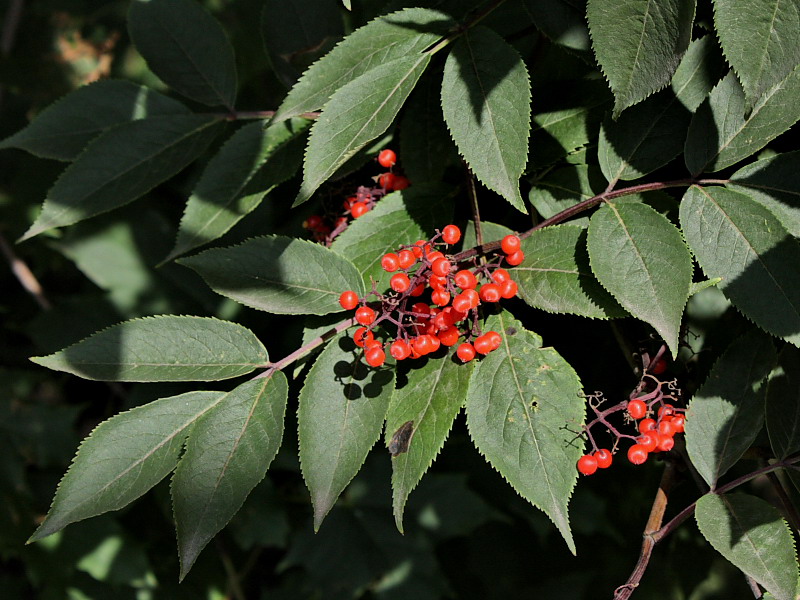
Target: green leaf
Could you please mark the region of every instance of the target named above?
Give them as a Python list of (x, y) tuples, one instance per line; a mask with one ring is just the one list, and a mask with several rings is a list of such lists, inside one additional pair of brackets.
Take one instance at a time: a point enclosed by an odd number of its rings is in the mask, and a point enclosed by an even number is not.
[(519, 287), (519, 297), (531, 306), (555, 313), (570, 313), (592, 318), (609, 318), (625, 316), (625, 312), (613, 298), (597, 281), (592, 273), (586, 248), (586, 229), (570, 225), (557, 225), (535, 231), (531, 236), (524, 240), (522, 247), (526, 257), (522, 264), (514, 269), (512, 275)]
[(759, 97), (786, 77), (800, 62), (800, 38), (796, 35), (800, 27), (800, 12), (796, 3), (779, 0), (714, 0), (714, 25), (724, 53), (742, 85), (750, 108)]
[(766, 394), (766, 423), (771, 445), (777, 459), (782, 459), (800, 450), (800, 396), (800, 349), (786, 345), (778, 356), (778, 363), (769, 378)]
[(432, 236), (436, 227), (442, 228), (449, 220), (453, 211), (452, 197), (455, 191), (444, 183), (415, 185), (405, 190), (387, 195), (370, 211), (350, 224), (335, 240), (330, 249), (351, 260), (365, 281), (384, 281), (388, 287), (387, 276), (380, 263), (382, 256), (388, 252), (396, 252), (400, 244), (412, 244), (421, 239), (426, 239)]
[(414, 365), (408, 373), (406, 383), (394, 391), (388, 408), (385, 439), (387, 446), (391, 444), (393, 435), (407, 423), (412, 422), (406, 450), (393, 456), (392, 467), (393, 510), (396, 524), (399, 530), (403, 532), (403, 514), (408, 496), (418, 484), (441, 449), (456, 417), (463, 405), (466, 396), (473, 363), (463, 364), (455, 358), (455, 347), (443, 357), (430, 358), (420, 366)]
[(162, 381), (209, 381), (225, 379), (247, 374), (268, 362), (267, 350), (251, 331), (237, 324), (212, 318), (168, 315), (131, 320), (112, 326), (49, 356), (30, 358), (33, 362), (54, 370), (67, 372), (89, 380), (143, 382)]
[(530, 83), (526, 67), (516, 50), (491, 30), (479, 26), (467, 31), (457, 42), (446, 60), (442, 84), (442, 107), (445, 121), (455, 143), (476, 177), (490, 189), (498, 193), (520, 211), (527, 212), (519, 192), (519, 179), (523, 172), (527, 161), (528, 141), (530, 131), (531, 99)]
[(184, 105), (145, 87), (121, 80), (102, 80), (81, 87), (57, 101), (38, 114), (30, 124), (20, 131), (0, 142), (0, 149), (20, 148), (40, 157), (66, 161), (73, 161), (91, 140), (105, 130), (115, 125), (152, 116), (167, 115), (186, 115), (189, 111)]
[(626, 108), (639, 102), (668, 84), (690, 42), (695, 10), (695, 0), (627, 0), (616, 2), (601, 0), (588, 0), (587, 15), (595, 55), (615, 96), (614, 119)]
[(304, 179), (294, 205), (298, 205), (310, 198), (313, 192), (363, 147), (388, 129), (430, 61), (430, 54), (418, 54), (400, 58), (376, 67), (337, 90), (333, 95), (312, 127), (304, 164)]
[(546, 36), (555, 43), (574, 50), (583, 52), (590, 50), (590, 40), (585, 18), (585, 2), (575, 2), (571, 0), (525, 0), (524, 6), (539, 30)]
[(501, 347), (480, 360), (471, 376), (466, 403), (467, 423), (470, 434), (477, 448), (521, 496), (545, 512), (554, 523), (574, 554), (575, 548), (569, 525), (567, 506), (577, 478), (575, 463), (583, 451), (566, 427), (580, 427), (584, 420), (584, 403), (580, 382), (572, 367), (552, 348), (541, 348), (541, 337), (526, 330), (506, 312), (488, 318), (484, 330), (496, 330), (504, 337)]
[(261, 122), (249, 124), (239, 129), (210, 161), (196, 185), (187, 203), (179, 228), (175, 246), (165, 261), (170, 260), (186, 252), (222, 236), (244, 217), (256, 208), (271, 189), (292, 176), (302, 162), (302, 132), (310, 125), (310, 121), (303, 119), (294, 119), (265, 128)]
[(706, 171), (715, 172), (744, 159), (762, 148), (773, 139), (790, 128), (800, 117), (800, 66), (761, 96), (751, 110), (747, 109), (744, 93), (733, 72), (729, 73), (711, 92), (707, 99), (697, 110), (690, 124), (685, 146), (685, 160), (688, 170), (694, 175)]
[(361, 359), (362, 353), (344, 332), (329, 342), (309, 371), (299, 397), (298, 420), (299, 452), (303, 476), (311, 494), (314, 511), (314, 529), (318, 529), (340, 494), (359, 470), (371, 448), (379, 438), (394, 385), (394, 369), (371, 369)]
[(695, 512), (696, 521), (701, 532), (716, 550), (743, 572), (754, 579), (778, 600), (796, 600), (795, 592), (798, 581), (798, 570), (793, 537), (791, 531), (776, 509), (767, 502), (757, 497), (745, 494), (729, 494), (723, 495), (707, 494), (698, 500)]
[(252, 380), (237, 387), (228, 393), (200, 419), (191, 431), (186, 444), (186, 450), (179, 463), (172, 479), (171, 486), (181, 568), (180, 579), (184, 578), (205, 546), (230, 520), (239, 509), (250, 492), (264, 477), (281, 444), (288, 389), (286, 378), (281, 372), (275, 372), (268, 377)]
[(697, 293), (701, 291), (710, 287), (717, 286), (723, 279), (718, 277), (716, 278), (710, 279), (698, 282), (692, 282), (690, 288), (689, 295), (692, 296)]
[(588, 248), (592, 270), (600, 282), (629, 313), (653, 326), (671, 349), (673, 356), (677, 356), (680, 325), (692, 278), (693, 268), (691, 257), (680, 233), (670, 221), (645, 204), (608, 202), (592, 216), (588, 231)]
[(223, 392), (197, 391), (161, 399), (119, 414), (99, 424), (82, 443), (69, 469), (61, 481), (46, 519), (32, 535), (29, 542), (43, 538), (62, 529), (71, 523), (123, 507), (144, 494), (175, 468), (185, 439), (192, 425), (224, 396)]
[(28, 239), (50, 228), (69, 225), (128, 204), (183, 169), (203, 151), (218, 133), (219, 119), (200, 115), (150, 117), (125, 123), (109, 129), (93, 140), (82, 154), (62, 174), (48, 193), (40, 215), (20, 240)]
[(421, 8), (411, 8), (380, 17), (351, 33), (330, 52), (307, 70), (286, 97), (273, 118), (276, 122), (311, 111), (315, 111), (326, 105), (329, 99), (339, 88), (377, 67), (403, 57), (417, 56), (436, 41), (452, 27), (453, 22), (445, 13)]
[(781, 154), (753, 162), (740, 169), (730, 177), (729, 188), (743, 193), (768, 208), (782, 223), (793, 236), (800, 237), (800, 151)]
[(741, 458), (760, 432), (764, 417), (764, 380), (772, 368), (776, 358), (776, 353), (769, 336), (757, 330), (753, 330), (732, 343), (713, 367), (706, 381), (695, 394), (689, 405), (686, 422), (686, 444), (689, 455), (696, 470), (713, 489), (720, 477)]
[(628, 180), (637, 179), (666, 164), (682, 152), (691, 115), (677, 99), (671, 90), (666, 90), (627, 110), (616, 122), (609, 118), (604, 121), (600, 131), (598, 154), (599, 165), (608, 181), (614, 183), (620, 180)]
[[(481, 221), (481, 230), (484, 243), (494, 241), (500, 240), (507, 235), (515, 233), (514, 231), (505, 226), (486, 221)], [(466, 249), (474, 247), (478, 245), (474, 222), (469, 220), (463, 229), (462, 242), (462, 248)]]
[[(594, 197), (605, 189), (606, 183), (600, 170), (594, 165), (570, 165), (554, 171), (535, 183), (529, 195), (529, 200), (543, 218), (547, 219), (572, 206), (584, 200)], [(588, 226), (589, 221), (588, 217), (581, 217), (570, 221), (572, 225)]]
[(218, 22), (198, 3), (191, 0), (132, 0), (128, 14), (128, 30), (135, 46), (148, 63), (148, 67), (169, 86), (186, 97), (210, 106), (223, 106), (234, 111), (237, 82), (236, 67), (233, 49), (225, 33)]
[(343, 310), (337, 300), (344, 290), (353, 290), (360, 296), (364, 294), (364, 282), (353, 263), (321, 245), (303, 240), (280, 236), (265, 236), (251, 239), (232, 247), (211, 249), (178, 262), (195, 270), (214, 291), (252, 308), (278, 314), (313, 314), (322, 315)]
[(672, 78), (671, 88), (676, 97), (686, 109), (693, 113), (700, 105), (724, 74), (725, 62), (718, 49), (713, 35), (707, 35), (691, 42)]
[(800, 271), (796, 268), (800, 261), (800, 247), (779, 221), (768, 209), (743, 194), (720, 187), (701, 188), (693, 186), (686, 193), (680, 207), (680, 222), (687, 241), (704, 272), (708, 278), (722, 277), (723, 281), (718, 286), (737, 309), (763, 329), (800, 347)]

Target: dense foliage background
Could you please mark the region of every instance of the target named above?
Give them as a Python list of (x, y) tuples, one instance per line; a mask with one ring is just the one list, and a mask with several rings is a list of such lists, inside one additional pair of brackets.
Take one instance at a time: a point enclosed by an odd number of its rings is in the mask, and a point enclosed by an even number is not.
[[(0, 43), (0, 244), (6, 264), (0, 271), (0, 588), (7, 598), (540, 598), (606, 598), (627, 580), (641, 552), (642, 536), (660, 485), (668, 496), (665, 523), (718, 483), (722, 485), (800, 451), (800, 301), (798, 144), (794, 124), (800, 117), (800, 18), (796, 4), (773, 1), (662, 1), (575, 0), (435, 1), (354, 0), (349, 8), (333, 0), (137, 0), (2, 0)], [(584, 232), (562, 228), (564, 239), (527, 238), (528, 270), (578, 264), (586, 271), (572, 283), (520, 275), (526, 292), (502, 305), (571, 365), (585, 394), (599, 393), (612, 405), (628, 399), (654, 354), (673, 355), (662, 378), (680, 389), (683, 407), (704, 384), (708, 404), (694, 450), (679, 439), (675, 450), (635, 467), (624, 460), (625, 441), (611, 469), (576, 481), (574, 458), (556, 466), (567, 481), (572, 552), (547, 515), (522, 498), (476, 449), (463, 413), (405, 508), (404, 535), (397, 531), (392, 501), (392, 458), (379, 441), (315, 534), (314, 511), (298, 460), (297, 398), (314, 371), (306, 357), (284, 369), (289, 388), (282, 442), (266, 476), (188, 570), (179, 565), (169, 476), (136, 501), (91, 519), (65, 518), (68, 527), (25, 545), (46, 514), (79, 443), (100, 423), (128, 409), (200, 389), (229, 392), (231, 381), (130, 383), (120, 376), (78, 378), (51, 361), (49, 370), (27, 359), (49, 355), (116, 323), (156, 314), (214, 317), (249, 328), (277, 361), (345, 318), (333, 309), (269, 310), (222, 295), (202, 262), (172, 260), (211, 247), (225, 248), (267, 234), (312, 240), (303, 223), (312, 213), (335, 217), (343, 199), (383, 171), (373, 159), (384, 146), (394, 148), (412, 185), (392, 206), (416, 206), (402, 217), (426, 234), (451, 222), (462, 225), (475, 246), (473, 185), (487, 243), (530, 228), (596, 195), (642, 184), (616, 204), (632, 222), (671, 224), (681, 250), (666, 244), (645, 278), (601, 250), (616, 233), (590, 201), (569, 223), (589, 228), (590, 273)], [(417, 84), (375, 130), (342, 148), (319, 119), (303, 162), (308, 127), (333, 91), (310, 101), (296, 81), (311, 64), (372, 19), (412, 6), (442, 11), (441, 22), (416, 12), (404, 26), (417, 34), (406, 51), (416, 59), (427, 49)], [(749, 570), (755, 556), (733, 557), (708, 543), (727, 533), (699, 529), (691, 517), (658, 543), (635, 596), (654, 599), (759, 598), (755, 582), (783, 593), (787, 588)], [(102, 178), (124, 148), (132, 109), (186, 131), (184, 146), (149, 163), (124, 185), (63, 213), (40, 211), (45, 198), (71, 203), (81, 187), (62, 173), (100, 132), (120, 133), (83, 162), (89, 176)], [(736, 239), (682, 212), (703, 203), (697, 177), (713, 191), (763, 244), (747, 253)], [(757, 505), (744, 535), (762, 525), (779, 528), (764, 544), (768, 575), (796, 577), (794, 548), (774, 510)], [(798, 478), (787, 468), (737, 488), (775, 505), (797, 535)], [(233, 197), (239, 215), (205, 239), (184, 214), (188, 198)], [(157, 27), (162, 5), (193, 28), (197, 54), (172, 55)], [(716, 266), (765, 265), (765, 277), (706, 286)], [(381, 85), (363, 77), (324, 108), (334, 118)], [(417, 239), (382, 239), (377, 216), (350, 230), (389, 248)], [(181, 70), (192, 56), (220, 80), (199, 86)], [(473, 135), (486, 120), (486, 106), (511, 120), (498, 122), (496, 139)], [(285, 131), (261, 132), (279, 106), (287, 119)], [(359, 247), (352, 237), (341, 253), (352, 259)], [(391, 79), (394, 61), (372, 67)], [(713, 449), (717, 439), (731, 441), (737, 451)], [(329, 395), (324, 381), (302, 393)], [(42, 112), (65, 95), (60, 114)], [(398, 390), (415, 374), (399, 369)], [(773, 424), (788, 424), (779, 445)], [(686, 263), (687, 280), (669, 270)], [(730, 190), (753, 194), (753, 199), (726, 196)], [(763, 68), (752, 70), (753, 53), (763, 59)], [(677, 227), (699, 263), (694, 267)], [(300, 100), (286, 109), (289, 88)], [(598, 440), (611, 446), (613, 438), (600, 430)], [(80, 131), (88, 114), (95, 130)], [(443, 80), (451, 101), (440, 101)], [(625, 427), (621, 411), (611, 421)]]

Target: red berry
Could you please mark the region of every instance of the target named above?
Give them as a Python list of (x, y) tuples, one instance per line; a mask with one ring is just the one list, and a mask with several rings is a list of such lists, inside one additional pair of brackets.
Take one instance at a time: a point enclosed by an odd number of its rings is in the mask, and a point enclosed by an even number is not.
[(356, 196), (351, 196), (346, 199), (343, 204), (343, 207), (345, 211), (351, 210), (354, 203), (358, 201)]
[(490, 342), (491, 346), (491, 350), (495, 350), (499, 348), (502, 342), (502, 337), (498, 332), (492, 331), (487, 331), (484, 335)]
[(369, 307), (363, 306), (356, 310), (355, 320), (362, 325), (370, 325), (375, 321), (376, 317), (375, 311)]
[(411, 347), (405, 340), (397, 339), (391, 344), (390, 348), (390, 352), (391, 356), (398, 360), (403, 360), (409, 357), (411, 353)]
[(446, 226), (442, 231), (442, 237), (443, 241), (449, 245), (456, 244), (461, 238), (461, 233), (460, 229), (456, 226), (451, 224)]
[(684, 415), (677, 414), (672, 417), (671, 421), (675, 428), (675, 433), (680, 433), (684, 431), (685, 419)]
[(449, 303), (450, 299), (450, 294), (446, 290), (442, 289), (435, 289), (431, 295), (431, 301), (438, 306), (445, 306)]
[(398, 255), (394, 253), (388, 253), (382, 257), (381, 261), (381, 265), (383, 269), (387, 272), (392, 272), (397, 271), (400, 266), (400, 263)]
[(637, 420), (643, 418), (647, 411), (647, 405), (641, 400), (635, 399), (628, 402), (627, 409), (628, 413), (632, 418)]
[(412, 307), (413, 312), (423, 316), (417, 318), (426, 319), (431, 313), (431, 308), (427, 304), (420, 302), (416, 302)]
[(493, 281), (498, 284), (501, 284), (506, 281), (511, 279), (509, 272), (506, 270), (501, 268), (497, 268), (491, 275)]
[(386, 356), (384, 351), (381, 345), (375, 345), (368, 348), (365, 353), (365, 359), (368, 364), (373, 367), (378, 367), (384, 364)]
[(476, 352), (486, 356), (489, 353), (493, 350), (493, 342), (490, 338), (485, 335), (481, 335), (473, 341), (473, 346)]
[(452, 304), (453, 309), (460, 313), (467, 313), (472, 307), (470, 298), (463, 293), (456, 295)]
[(628, 459), (632, 464), (637, 465), (643, 464), (647, 460), (648, 452), (645, 447), (639, 444), (635, 444), (629, 448), (627, 454)]
[(504, 253), (508, 255), (516, 252), (520, 250), (521, 241), (519, 237), (515, 235), (506, 235), (501, 242), (501, 248)]
[(303, 227), (308, 230), (315, 231), (323, 224), (323, 220), (321, 216), (317, 215), (310, 215), (303, 223)]
[(409, 250), (402, 250), (397, 253), (400, 268), (407, 269), (413, 265), (416, 261), (416, 257), (415, 257), (413, 252)]
[(674, 446), (675, 442), (673, 437), (665, 436), (659, 436), (659, 442), (657, 448), (658, 451), (669, 452)]
[(652, 430), (643, 434), (637, 438), (637, 442), (641, 445), (649, 452), (651, 452), (656, 449), (660, 438), (656, 430)]
[(358, 304), (358, 298), (357, 294), (353, 291), (348, 290), (344, 292), (340, 295), (339, 302), (342, 307), (346, 310), (350, 310), (355, 309)]
[(470, 308), (475, 308), (479, 305), (480, 301), (479, 299), (479, 295), (477, 291), (473, 289), (468, 289), (463, 291), (461, 295), (469, 299), (470, 304)]
[(512, 298), (517, 295), (518, 290), (518, 286), (516, 282), (510, 279), (505, 281), (500, 284), (500, 293), (502, 298), (507, 299)]
[(390, 282), (391, 287), (395, 292), (402, 293), (408, 290), (410, 286), (410, 281), (408, 276), (404, 273), (396, 273), (391, 277)]
[(431, 269), (435, 275), (442, 276), (446, 276), (450, 272), (451, 268), (451, 264), (446, 258), (440, 257), (442, 258), (436, 258), (431, 267)]
[(491, 302), (489, 303), (498, 302), (501, 298), (501, 293), (500, 289), (498, 285), (493, 283), (488, 284), (484, 284), (481, 288), (479, 294), (480, 299), (485, 302)]
[(437, 336), (440, 341), (442, 345), (449, 347), (455, 345), (458, 341), (460, 334), (457, 328), (452, 326), (443, 329), (439, 332)]
[(380, 152), (378, 156), (378, 162), (382, 167), (389, 168), (396, 164), (396, 155), (394, 151), (390, 149), (385, 149)]
[(650, 418), (646, 418), (639, 422), (638, 429), (640, 433), (645, 433), (656, 429), (656, 424), (655, 420)]
[(447, 278), (443, 276), (434, 275), (430, 275), (428, 279), (429, 285), (434, 289), (445, 289), (447, 282)]
[(470, 361), (474, 359), (476, 354), (475, 348), (469, 342), (463, 342), (457, 349), (457, 355), (460, 360), (465, 363)]
[(651, 374), (658, 375), (664, 372), (667, 368), (667, 362), (663, 358), (659, 358), (659, 359), (650, 365), (647, 369)]
[(359, 347), (365, 347), (368, 342), (374, 339), (374, 334), (369, 330), (364, 327), (360, 327), (354, 332), (353, 337), (354, 343)]
[(592, 475), (597, 471), (598, 467), (598, 461), (594, 456), (590, 455), (584, 455), (579, 459), (577, 463), (577, 467), (578, 471), (584, 475)]
[(416, 258), (421, 258), (423, 255), (423, 250), (426, 255), (431, 251), (430, 245), (426, 241), (422, 240), (418, 240), (411, 249)]
[(592, 454), (597, 461), (597, 466), (602, 469), (610, 467), (612, 463), (613, 459), (613, 455), (609, 450), (605, 449), (601, 449)]
[(358, 218), (366, 214), (369, 210), (368, 206), (362, 202), (354, 202), (350, 210), (351, 210), (351, 214), (354, 218)]
[(428, 334), (424, 334), (415, 338), (412, 342), (412, 346), (420, 356), (428, 354), (436, 350), (440, 343), (438, 339), (434, 342), (434, 337)]
[(415, 297), (421, 296), (424, 292), (425, 291), (425, 287), (424, 283), (419, 283), (409, 294), (410, 296)]
[(454, 323), (452, 312), (452, 308), (451, 310), (445, 309), (433, 317), (433, 323), (437, 330), (444, 330), (452, 326)]
[(444, 253), (437, 251), (430, 251), (428, 246), (425, 253), (427, 259), (428, 259), (431, 264), (440, 258), (444, 258)]
[(517, 266), (524, 261), (525, 256), (522, 250), (519, 250), (515, 252), (506, 256), (506, 261), (509, 265), (513, 266)]
[(387, 191), (391, 191), (395, 189), (395, 184), (396, 176), (391, 173), (385, 173), (380, 175), (378, 181), (379, 185)]
[(409, 187), (410, 181), (406, 177), (402, 176), (395, 176), (393, 184), (393, 190), (398, 191), (403, 190)]
[(455, 274), (454, 279), (455, 284), (459, 287), (465, 290), (468, 289), (474, 289), (477, 285), (477, 280), (472, 272), (468, 270), (460, 270)]
[(674, 407), (669, 404), (665, 404), (660, 407), (657, 414), (659, 418), (670, 416), (674, 414)]
[(674, 424), (669, 420), (663, 420), (659, 422), (657, 431), (661, 437), (673, 437), (676, 432)]

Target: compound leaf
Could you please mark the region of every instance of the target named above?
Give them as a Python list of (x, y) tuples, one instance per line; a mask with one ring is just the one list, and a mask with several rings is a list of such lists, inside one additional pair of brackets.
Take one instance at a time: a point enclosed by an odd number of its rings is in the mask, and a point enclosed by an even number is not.
[(527, 161), (531, 108), (531, 87), (526, 67), (516, 50), (493, 31), (479, 26), (468, 31), (458, 41), (446, 60), (442, 84), (442, 108), (446, 124), (459, 150), (477, 178), (489, 188), (499, 194), (520, 211), (527, 212), (519, 192), (519, 180)]
[(774, 365), (776, 354), (770, 337), (759, 330), (753, 330), (730, 345), (713, 367), (706, 381), (695, 394), (689, 405), (685, 429), (687, 450), (694, 466), (707, 483), (714, 489), (718, 480), (746, 451), (760, 432), (764, 417), (764, 381)]
[(191, 0), (132, 0), (128, 15), (128, 29), (134, 44), (147, 62), (150, 69), (168, 85), (183, 95), (196, 101), (211, 106), (224, 106), (233, 111), (236, 94), (237, 82), (236, 66), (233, 49), (220, 24), (198, 3)]
[(31, 358), (33, 362), (54, 370), (67, 372), (89, 380), (143, 382), (164, 381), (210, 381), (230, 378), (246, 374), (267, 363), (268, 357), (266, 349), (250, 330), (235, 323), (202, 317), (168, 315), (129, 320), (105, 329), (77, 343), (51, 355)]
[(194, 423), (224, 397), (224, 392), (196, 391), (158, 400), (119, 414), (99, 424), (82, 443), (69, 469), (61, 481), (46, 519), (32, 535), (29, 542), (40, 539), (58, 531), (71, 523), (123, 507), (147, 492), (175, 468), (186, 437)]
[(322, 315), (342, 310), (337, 299), (344, 290), (354, 290), (361, 296), (364, 292), (363, 279), (350, 261), (333, 251), (308, 241), (280, 236), (264, 236), (250, 239), (237, 246), (211, 249), (177, 261), (197, 271), (214, 291), (252, 308), (278, 314), (313, 314)]
[(48, 193), (39, 216), (20, 240), (28, 239), (50, 228), (69, 225), (125, 205), (138, 198), (188, 165), (203, 151), (218, 133), (219, 119), (211, 116), (195, 115), (150, 117), (121, 124), (106, 130), (91, 142), (86, 149), (62, 174)]
[(782, 459), (800, 450), (800, 404), (797, 400), (800, 396), (800, 349), (787, 345), (783, 349), (778, 356), (777, 364), (770, 376), (767, 387), (766, 396), (766, 423), (771, 445), (776, 457)]
[(319, 186), (327, 180), (365, 145), (386, 131), (392, 123), (430, 61), (430, 54), (417, 54), (399, 58), (376, 67), (338, 89), (329, 100), (320, 116), (312, 127), (305, 158), (303, 183), (294, 204), (296, 206), (307, 200)]
[(759, 97), (787, 76), (800, 62), (800, 38), (796, 35), (800, 27), (800, 9), (796, 2), (781, 0), (714, 0), (714, 25), (724, 53), (742, 85), (750, 108)]
[(558, 225), (538, 230), (522, 242), (526, 259), (511, 272), (519, 287), (519, 296), (531, 306), (555, 313), (570, 313), (592, 318), (608, 318), (625, 316), (625, 312), (613, 298), (597, 281), (592, 273), (586, 248), (586, 229), (571, 225)]
[(693, 271), (691, 256), (678, 229), (665, 217), (647, 205), (635, 202), (625, 203), (608, 202), (592, 216), (588, 231), (588, 248), (592, 270), (600, 282), (629, 313), (653, 326), (666, 342), (675, 357), (677, 353), (679, 332), (684, 308), (688, 297)]
[(800, 117), (800, 64), (786, 77), (770, 88), (757, 100), (752, 110), (748, 110), (743, 89), (732, 71), (716, 86), (694, 114), (689, 128), (685, 146), (685, 160), (688, 170), (694, 175), (706, 171), (715, 172), (744, 159), (762, 148), (773, 139), (790, 128)]
[(798, 570), (793, 537), (790, 529), (777, 510), (767, 502), (757, 497), (746, 494), (738, 493), (721, 495), (707, 494), (698, 500), (695, 512), (696, 521), (701, 532), (715, 549), (744, 573), (754, 579), (778, 600), (795, 600), (795, 592), (798, 582)]
[(736, 308), (763, 329), (800, 347), (800, 271), (797, 267), (800, 262), (800, 247), (773, 213), (744, 194), (720, 187), (701, 188), (693, 185), (686, 193), (680, 207), (680, 221), (687, 241), (704, 272), (708, 278), (722, 277), (719, 287)]
[(399, 531), (403, 531), (403, 514), (408, 496), (417, 485), (441, 449), (466, 396), (473, 363), (463, 364), (456, 359), (454, 348), (444, 356), (431, 359), (421, 366), (410, 370), (405, 384), (394, 391), (388, 408), (385, 439), (387, 446), (391, 446), (393, 436), (408, 422), (413, 423), (403, 451), (392, 456), (392, 482), (394, 518)]
[(577, 478), (575, 464), (582, 451), (566, 427), (580, 427), (585, 415), (580, 381), (571, 366), (552, 348), (541, 348), (541, 337), (526, 330), (506, 312), (488, 318), (484, 330), (496, 330), (504, 337), (501, 347), (485, 357), (475, 366), (470, 380), (466, 403), (467, 423), (470, 434), (477, 448), (521, 496), (545, 512), (554, 523), (574, 554), (575, 547), (569, 525), (567, 505)]
[(615, 120), (624, 109), (639, 102), (668, 84), (691, 40), (691, 34), (695, 11), (695, 0), (627, 0), (616, 2), (609, 2), (602, 0), (589, 0), (587, 7), (587, 17), (595, 54), (615, 96), (613, 116)]
[(105, 130), (115, 125), (152, 116), (167, 115), (184, 115), (189, 112), (185, 105), (147, 88), (127, 81), (117, 80), (100, 80), (77, 89), (46, 108), (25, 128), (0, 142), (0, 149), (11, 148), (20, 148), (40, 157), (66, 161), (73, 161), (91, 140)]
[(303, 476), (311, 494), (314, 511), (314, 527), (316, 531), (340, 494), (360, 469), (369, 451), (379, 438), (394, 385), (394, 368), (372, 369), (362, 362), (362, 352), (344, 332), (329, 342), (309, 371), (299, 397), (298, 420), (299, 453)]
[(172, 478), (171, 487), (181, 566), (180, 578), (183, 579), (208, 541), (227, 524), (242, 505), (252, 489), (263, 479), (280, 446), (283, 433), (283, 423), (288, 391), (287, 381), (283, 373), (276, 371), (268, 377), (252, 380), (235, 388), (218, 401), (215, 406), (200, 418), (189, 434), (185, 451)]

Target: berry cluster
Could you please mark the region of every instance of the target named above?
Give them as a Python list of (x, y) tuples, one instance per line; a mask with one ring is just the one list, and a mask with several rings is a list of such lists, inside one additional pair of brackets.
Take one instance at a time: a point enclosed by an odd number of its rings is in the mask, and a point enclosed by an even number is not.
[(354, 194), (347, 197), (341, 206), (325, 215), (310, 215), (303, 223), (303, 227), (312, 233), (316, 241), (329, 243), (346, 228), (351, 219), (359, 218), (371, 210), (382, 196), (390, 192), (406, 189), (411, 184), (405, 176), (397, 174), (391, 171), (397, 161), (396, 153), (388, 148), (379, 153), (377, 161), (380, 165), (390, 170), (375, 177), (375, 183), (370, 186), (359, 186)]
[[(663, 382), (654, 376), (663, 373), (667, 367), (666, 361), (660, 357), (651, 362), (640, 383), (634, 391), (630, 400), (622, 402), (604, 410), (599, 409), (603, 401), (600, 395), (589, 396), (589, 405), (596, 417), (583, 427), (583, 431), (593, 447), (593, 452), (583, 456), (578, 460), (577, 467), (579, 472), (585, 475), (592, 475), (599, 469), (610, 467), (619, 441), (624, 438), (630, 439), (634, 442), (627, 451), (628, 461), (636, 465), (644, 464), (651, 453), (668, 452), (673, 448), (675, 435), (684, 431), (685, 417), (685, 409), (676, 407), (671, 403), (676, 401), (676, 385), (675, 381)], [(598, 448), (590, 428), (597, 425), (603, 425), (616, 439), (612, 450)], [(607, 418), (616, 412), (623, 412), (628, 423), (638, 422), (636, 426), (638, 435), (633, 435), (620, 432)], [(648, 393), (644, 391), (652, 387)]]
[[(355, 321), (363, 326), (355, 331), (353, 338), (357, 346), (364, 348), (366, 362), (373, 367), (381, 366), (386, 358), (386, 343), (391, 356), (397, 360), (420, 357), (436, 351), (442, 346), (450, 347), (459, 344), (456, 350), (457, 357), (465, 363), (499, 348), (502, 342), (500, 334), (494, 331), (482, 332), (479, 326), (478, 305), (493, 304), (516, 296), (518, 287), (507, 270), (501, 267), (503, 259), (480, 264), (474, 258), (472, 264), (458, 264), (457, 258), (435, 249), (455, 245), (461, 238), (461, 231), (456, 225), (447, 225), (430, 240), (421, 240), (412, 245), (404, 245), (396, 252), (389, 252), (382, 257), (381, 264), (385, 271), (392, 274), (389, 284), (391, 289), (386, 295), (378, 293), (375, 288), (366, 296), (376, 296), (378, 301), (369, 303), (352, 291), (342, 292), (339, 303), (346, 310), (355, 310)], [(508, 235), (501, 241), (506, 262), (512, 266), (520, 264), (524, 258), (517, 235)], [(377, 326), (382, 323), (386, 338), (392, 338), (392, 342), (376, 340)]]

